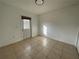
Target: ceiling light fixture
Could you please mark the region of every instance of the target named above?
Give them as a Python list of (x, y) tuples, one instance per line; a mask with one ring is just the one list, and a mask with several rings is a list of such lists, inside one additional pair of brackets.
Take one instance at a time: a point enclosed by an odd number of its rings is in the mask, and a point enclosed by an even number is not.
[(43, 5), (44, 4), (44, 0), (35, 0), (36, 5)]

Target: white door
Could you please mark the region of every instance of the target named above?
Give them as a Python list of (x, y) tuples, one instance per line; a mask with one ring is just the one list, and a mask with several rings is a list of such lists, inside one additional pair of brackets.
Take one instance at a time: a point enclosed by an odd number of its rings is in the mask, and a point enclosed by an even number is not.
[(77, 44), (78, 52), (79, 54), (79, 39), (78, 41), (78, 46)]
[(78, 33), (77, 42), (77, 46), (78, 52), (79, 54), (79, 31)]
[(78, 49), (78, 54), (79, 52), (79, 39), (78, 37), (77, 49)]

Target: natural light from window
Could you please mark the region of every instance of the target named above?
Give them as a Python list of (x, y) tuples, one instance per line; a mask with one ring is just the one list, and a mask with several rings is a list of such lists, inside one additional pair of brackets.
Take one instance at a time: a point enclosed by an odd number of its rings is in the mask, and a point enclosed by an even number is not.
[(24, 19), (23, 20), (23, 28), (26, 29), (30, 29), (30, 20)]
[(43, 41), (43, 46), (46, 47), (47, 47), (47, 41), (46, 37)]
[(43, 26), (43, 34), (46, 35), (47, 35), (47, 28), (44, 24)]

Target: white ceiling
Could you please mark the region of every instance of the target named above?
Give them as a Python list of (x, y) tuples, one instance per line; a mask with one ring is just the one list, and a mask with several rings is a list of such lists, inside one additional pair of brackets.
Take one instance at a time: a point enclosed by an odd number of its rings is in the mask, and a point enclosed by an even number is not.
[(79, 0), (44, 0), (45, 2), (42, 6), (38, 6), (35, 4), (35, 0), (1, 0), (1, 1), (6, 3), (9, 4), (13, 5), (17, 7), (19, 7), (32, 13), (39, 14), (40, 14), (53, 10), (61, 8), (72, 5), (73, 4), (78, 4), (79, 2)]

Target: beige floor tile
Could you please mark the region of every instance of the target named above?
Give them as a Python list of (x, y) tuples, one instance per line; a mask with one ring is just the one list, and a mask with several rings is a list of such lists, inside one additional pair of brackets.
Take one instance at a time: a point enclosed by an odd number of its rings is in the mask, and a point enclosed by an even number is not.
[(54, 52), (54, 51), (52, 52), (51, 52), (48, 54), (47, 59), (60, 59), (61, 55)]
[(78, 56), (78, 55), (77, 51), (75, 47), (71, 45), (57, 41), (49, 38), (38, 36), (38, 37), (30, 39), (26, 39), (22, 41), (16, 43), (2, 48), (0, 48), (0, 59), (79, 59)]

